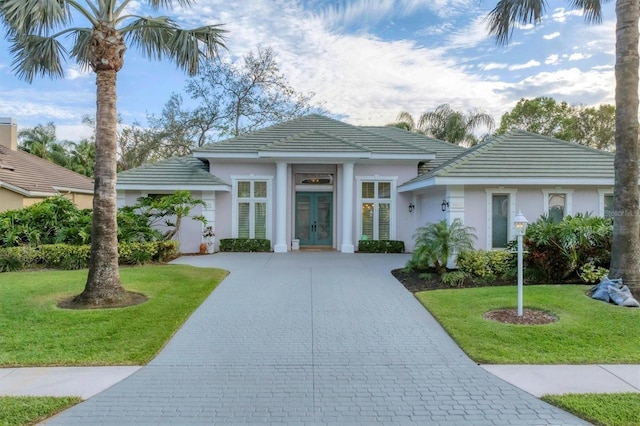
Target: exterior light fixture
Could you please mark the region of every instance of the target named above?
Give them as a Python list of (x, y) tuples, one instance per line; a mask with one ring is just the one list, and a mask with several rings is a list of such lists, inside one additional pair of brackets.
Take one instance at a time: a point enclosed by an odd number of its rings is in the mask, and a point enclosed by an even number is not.
[(517, 265), (518, 279), (517, 283), (518, 291), (518, 300), (517, 313), (518, 317), (522, 317), (523, 313), (523, 248), (522, 239), (525, 234), (528, 223), (528, 221), (520, 210), (514, 219), (515, 230), (517, 237)]
[(448, 201), (443, 199), (442, 203), (441, 204), (441, 208), (443, 212), (447, 210), (446, 209), (449, 207), (449, 203)]
[(412, 203), (410, 203), (408, 207), (409, 212), (412, 213), (415, 209), (415, 205)]

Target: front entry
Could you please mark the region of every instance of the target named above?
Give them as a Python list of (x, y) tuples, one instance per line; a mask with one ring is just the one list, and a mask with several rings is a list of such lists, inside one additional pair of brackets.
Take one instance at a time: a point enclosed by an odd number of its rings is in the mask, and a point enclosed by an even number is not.
[(332, 226), (332, 206), (333, 194), (330, 192), (298, 192), (296, 195), (296, 227), (295, 238), (300, 240), (300, 246), (331, 246), (333, 233)]

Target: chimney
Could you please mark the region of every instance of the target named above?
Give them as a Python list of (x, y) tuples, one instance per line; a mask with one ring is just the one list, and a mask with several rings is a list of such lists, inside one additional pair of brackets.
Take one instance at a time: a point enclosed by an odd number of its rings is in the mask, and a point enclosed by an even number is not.
[(14, 151), (18, 150), (17, 149), (17, 126), (16, 121), (12, 118), (0, 117), (0, 145), (4, 146)]

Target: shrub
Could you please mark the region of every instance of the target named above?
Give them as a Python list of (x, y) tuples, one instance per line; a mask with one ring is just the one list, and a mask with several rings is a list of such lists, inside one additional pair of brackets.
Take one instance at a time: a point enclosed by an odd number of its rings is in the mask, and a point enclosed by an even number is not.
[(581, 280), (589, 284), (600, 282), (604, 276), (608, 275), (609, 271), (608, 269), (601, 267), (597, 267), (592, 263), (587, 263), (582, 265), (577, 273)]
[(404, 253), (405, 249), (404, 241), (390, 240), (360, 240), (358, 243), (358, 251), (365, 253)]
[(562, 221), (555, 223), (545, 216), (542, 217), (528, 227), (524, 240), (526, 254), (527, 269), (535, 269), (536, 273), (541, 279), (559, 282), (578, 278), (579, 268), (588, 263), (593, 264), (595, 268), (608, 268), (610, 263), (610, 255), (612, 240), (612, 220), (608, 218), (592, 217), (588, 214), (578, 214), (574, 216), (567, 216)]
[(0, 272), (8, 272), (20, 270), (24, 267), (19, 257), (10, 253), (0, 253)]
[(483, 280), (490, 280), (498, 278), (505, 278), (513, 275), (513, 269), (514, 253), (504, 250), (486, 251), (488, 250), (466, 250), (458, 254), (457, 261), (457, 266), (459, 270), (466, 273), (471, 276), (479, 278)]
[(229, 239), (220, 239), (220, 251), (225, 252), (269, 252), (271, 249), (271, 242), (267, 239), (263, 239), (229, 238)]
[(90, 245), (84, 245), (54, 244), (56, 245), (44, 245), (37, 248), (41, 262), (47, 268), (70, 270), (80, 269), (88, 267), (90, 255)]
[(452, 287), (462, 287), (464, 283), (465, 278), (467, 278), (467, 274), (460, 270), (455, 271), (446, 272), (441, 275), (441, 279), (443, 283), (448, 285)]
[(435, 223), (430, 223), (417, 229), (414, 235), (415, 246), (412, 258), (409, 262), (409, 265), (418, 269), (426, 269), (432, 265), (440, 275), (445, 273), (448, 260), (451, 255), (466, 250), (471, 250), (476, 236), (473, 234), (474, 228), (463, 225), (462, 221), (456, 217), (450, 225), (446, 220)]

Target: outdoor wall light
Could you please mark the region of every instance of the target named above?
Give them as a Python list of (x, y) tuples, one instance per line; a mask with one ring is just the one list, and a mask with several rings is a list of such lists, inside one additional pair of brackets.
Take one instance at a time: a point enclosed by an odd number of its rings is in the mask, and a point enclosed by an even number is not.
[(449, 203), (448, 201), (443, 199), (442, 203), (441, 204), (441, 208), (443, 212), (447, 210), (446, 209), (449, 207)]
[(414, 213), (413, 212), (415, 209), (415, 205), (412, 203), (410, 203), (408, 207), (410, 213)]

